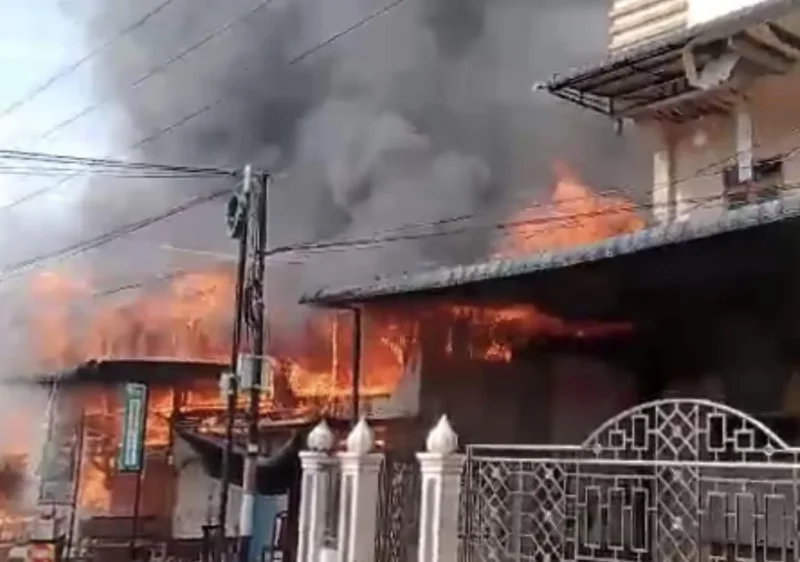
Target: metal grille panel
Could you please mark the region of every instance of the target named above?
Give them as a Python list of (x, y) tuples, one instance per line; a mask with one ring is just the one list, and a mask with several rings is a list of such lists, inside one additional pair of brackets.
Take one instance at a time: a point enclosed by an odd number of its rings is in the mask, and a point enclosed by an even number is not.
[(390, 453), (384, 458), (379, 477), (379, 499), (377, 514), (376, 562), (415, 562), (417, 557), (418, 533), (419, 529), (418, 520), (420, 507), (421, 485), (420, 471), (417, 461), (414, 457), (394, 455)]
[(462, 561), (532, 561), (581, 560), (603, 562), (643, 562), (653, 560), (676, 562), (784, 562), (800, 560), (798, 517), (800, 513), (800, 449), (792, 448), (759, 421), (727, 406), (703, 400), (661, 400), (630, 409), (602, 425), (581, 445), (512, 446), (490, 445), (468, 446), (461, 519)]

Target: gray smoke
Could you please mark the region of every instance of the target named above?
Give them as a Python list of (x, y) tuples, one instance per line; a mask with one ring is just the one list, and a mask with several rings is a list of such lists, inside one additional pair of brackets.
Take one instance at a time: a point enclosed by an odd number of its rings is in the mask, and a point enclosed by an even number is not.
[[(630, 139), (614, 136), (611, 122), (530, 91), (530, 85), (555, 73), (605, 56), (608, 5), (578, 0), (409, 0), (290, 66), (288, 62), (387, 4), (388, 0), (276, 0), (133, 89), (130, 85), (141, 75), (258, 4), (257, 0), (175, 0), (139, 29), (96, 59), (97, 95), (113, 99), (120, 123), (115, 141), (122, 149), (219, 99), (224, 101), (181, 126), (124, 155), (150, 161), (202, 165), (243, 165), (247, 161), (279, 172), (271, 196), (272, 243), (277, 245), (337, 238), (363, 237), (408, 225), (473, 214), (501, 219), (511, 209), (549, 196), (552, 160), (562, 158), (573, 164), (597, 188), (646, 185), (645, 155), (634, 153)], [(302, 291), (322, 285), (369, 281), (376, 276), (482, 258), (494, 236), (485, 229), (460, 235), (381, 244), (374, 247), (291, 257), (305, 261), (283, 296), (292, 300)], [(164, 244), (233, 253), (223, 230), (223, 204), (208, 205), (151, 228), (126, 243), (124, 251), (102, 252), (100, 262), (118, 278), (175, 265), (176, 257), (153, 248)], [(111, 190), (107, 179), (96, 180), (81, 204), (84, 231), (96, 232), (164, 208), (165, 204), (220, 186), (218, 182), (122, 182)], [(160, 2), (99, 2), (86, 21), (91, 43), (101, 41)]]

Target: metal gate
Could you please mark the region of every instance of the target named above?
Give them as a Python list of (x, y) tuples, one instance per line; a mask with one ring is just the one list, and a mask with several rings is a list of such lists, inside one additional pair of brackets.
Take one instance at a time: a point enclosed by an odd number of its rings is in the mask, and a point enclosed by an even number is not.
[(415, 457), (387, 453), (382, 465), (379, 477), (379, 490), (377, 516), (376, 549), (375, 558), (377, 562), (412, 562), (416, 560), (418, 537), (418, 521), (421, 489), (419, 465)]
[(506, 446), (484, 445), (468, 446), (461, 523), (461, 556), (465, 561), (572, 561), (779, 562), (800, 560), (800, 449), (791, 447), (759, 421), (739, 411), (714, 402), (688, 399), (655, 401), (627, 410), (603, 424), (581, 445)]

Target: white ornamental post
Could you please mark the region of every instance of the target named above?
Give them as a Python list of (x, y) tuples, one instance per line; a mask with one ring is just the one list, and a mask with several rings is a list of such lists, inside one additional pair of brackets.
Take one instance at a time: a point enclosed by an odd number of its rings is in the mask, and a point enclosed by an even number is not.
[(298, 562), (318, 562), (322, 545), (326, 513), (329, 508), (331, 479), (332, 470), (338, 462), (335, 456), (331, 454), (335, 445), (335, 436), (323, 419), (307, 436), (307, 450), (299, 452), (302, 471), (298, 542)]
[(341, 468), (340, 504), (338, 538), (338, 562), (374, 562), (377, 523), (376, 517), (379, 495), (379, 475), (384, 455), (379, 453), (373, 453), (374, 441), (373, 433), (364, 417), (356, 425), (348, 436), (346, 452), (339, 453)]
[(426, 442), (427, 452), (417, 454), (422, 477), (421, 488), (422, 488), (418, 553), (418, 562), (456, 562), (458, 553), (458, 524), (462, 468), (466, 456), (456, 453), (458, 446), (458, 437), (450, 425), (445, 414), (428, 435)]

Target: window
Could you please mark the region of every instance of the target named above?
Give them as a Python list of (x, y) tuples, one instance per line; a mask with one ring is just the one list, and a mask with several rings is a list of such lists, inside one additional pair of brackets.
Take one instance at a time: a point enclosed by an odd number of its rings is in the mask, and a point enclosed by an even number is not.
[(783, 162), (775, 158), (753, 162), (753, 177), (751, 181), (740, 182), (738, 175), (738, 166), (727, 167), (723, 171), (723, 195), (728, 209), (735, 209), (750, 204), (755, 204), (773, 200), (778, 198), (780, 194), (780, 189), (783, 182)]

